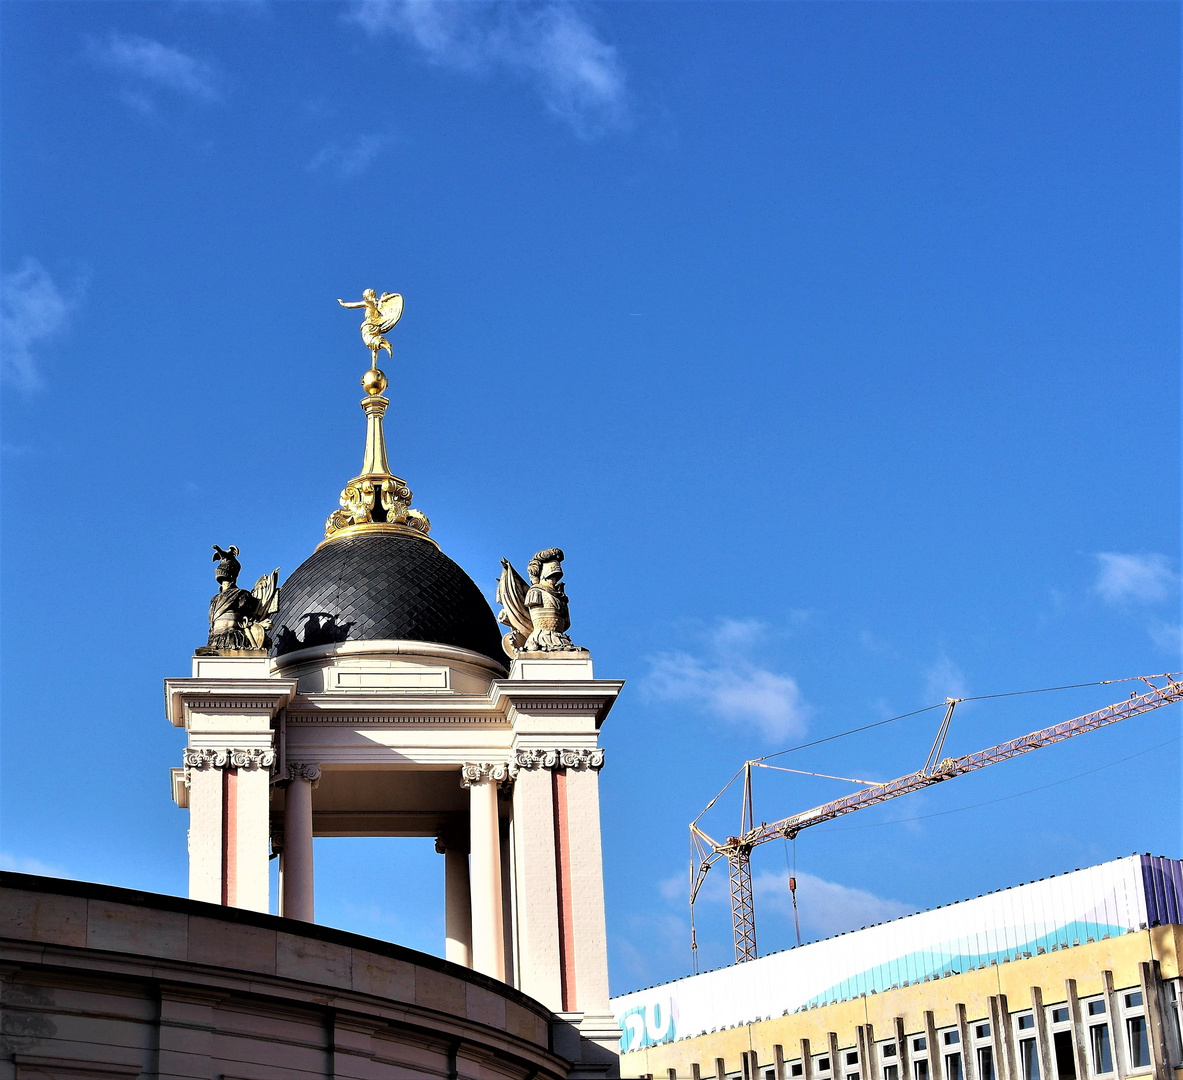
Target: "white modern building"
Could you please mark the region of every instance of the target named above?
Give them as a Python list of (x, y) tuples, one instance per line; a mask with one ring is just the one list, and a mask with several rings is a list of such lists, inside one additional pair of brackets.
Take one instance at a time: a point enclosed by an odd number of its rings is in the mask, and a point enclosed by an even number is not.
[(1183, 1070), (1180, 959), (1183, 949), (1183, 861), (1137, 855), (995, 892), (618, 997), (611, 1002), (622, 1034), (625, 1075), (760, 1080), (1119, 1080), (1141, 1073), (1165, 1078)]

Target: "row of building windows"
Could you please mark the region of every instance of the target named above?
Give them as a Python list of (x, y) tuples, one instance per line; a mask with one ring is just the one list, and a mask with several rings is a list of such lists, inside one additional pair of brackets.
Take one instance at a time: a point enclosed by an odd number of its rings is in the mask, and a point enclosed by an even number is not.
[[(1150, 1035), (1142, 991), (1130, 989), (1114, 996), (1119, 1016), (1109, 1017), (1106, 997), (1081, 1000), (1088, 1077), (1077, 1077), (1073, 1022), (1067, 1005), (1050, 1006), (1045, 1012), (1050, 1022), (1048, 1056), (1053, 1075), (1043, 1076), (1034, 1013), (1029, 1010), (1011, 1014), (1020, 1080), (1085, 1080), (1115, 1076), (1116, 1053), (1121, 1052), (1126, 1073), (1151, 1069)], [(1005, 1080), (997, 1055), (992, 1023), (980, 1020), (967, 1027), (972, 1046), (962, 1047), (960, 1030), (950, 1028), (937, 1033), (938, 1046), (929, 1049), (927, 1035), (909, 1036), (910, 1070), (902, 1074), (896, 1040), (876, 1042), (875, 1047), (880, 1066), (876, 1078), (864, 1077), (858, 1050), (844, 1050), (832, 1062), (833, 1052), (811, 1057), (813, 1080), (931, 1080), (930, 1059), (939, 1052), (943, 1057), (943, 1080), (966, 1080), (962, 1053), (971, 1053), (975, 1080)], [(722, 1060), (716, 1061), (716, 1076), (731, 1080), (778, 1080), (776, 1068), (757, 1065), (755, 1052), (746, 1055), (740, 1072), (725, 1072)], [(1164, 1010), (1164, 1022), (1173, 1029), (1168, 1042), (1180, 1052), (1180, 991), (1173, 981), (1167, 985), (1168, 1009)], [(785, 1078), (803, 1078), (806, 1072), (803, 1060), (784, 1062)], [(700, 1080), (699, 1066), (693, 1066), (693, 1080)], [(669, 1080), (677, 1080), (675, 1070), (670, 1069)]]

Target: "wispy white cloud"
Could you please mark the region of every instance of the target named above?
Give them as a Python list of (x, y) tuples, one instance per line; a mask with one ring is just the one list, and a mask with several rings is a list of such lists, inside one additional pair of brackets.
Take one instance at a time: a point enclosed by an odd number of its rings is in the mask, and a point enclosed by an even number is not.
[(79, 302), (85, 284), (80, 280), (71, 287), (60, 287), (37, 259), (27, 257), (18, 269), (4, 274), (0, 282), (0, 378), (22, 390), (31, 391), (39, 388), (42, 382), (36, 360), (37, 350), (60, 337), (67, 328), (71, 314)]
[[(835, 882), (799, 870), (796, 874), (798, 909), (803, 939), (822, 938), (902, 916), (917, 910), (914, 906), (864, 890)], [(759, 914), (765, 918), (775, 914), (793, 921), (791, 894), (788, 887), (787, 873), (764, 871), (753, 876), (753, 887)], [(721, 906), (729, 903), (729, 886), (725, 866), (720, 865), (706, 879), (698, 895), (698, 903)], [(659, 881), (659, 890), (666, 902), (686, 904), (688, 895), (688, 881), (685, 875), (678, 875)]]
[(383, 135), (364, 134), (344, 143), (333, 142), (328, 144), (317, 153), (308, 164), (309, 171), (327, 169), (345, 178), (361, 175), (381, 152), (391, 141), (390, 137)]
[[(861, 889), (845, 885), (799, 871), (796, 874), (798, 909), (803, 939), (815, 939), (830, 936), (899, 917), (917, 910), (914, 906)], [(792, 904), (786, 875), (765, 871), (753, 877), (753, 890), (762, 912), (776, 911), (788, 919), (792, 919)]]
[(1093, 590), (1109, 603), (1115, 604), (1160, 602), (1168, 598), (1178, 586), (1179, 579), (1168, 556), (1160, 554), (1127, 554), (1111, 552), (1101, 552), (1094, 554), (1098, 564), (1098, 574)]
[(924, 671), (926, 701), (937, 701), (947, 697), (958, 698), (968, 696), (968, 685), (965, 675), (957, 665), (942, 653), (935, 662)]
[(804, 732), (810, 711), (795, 679), (757, 664), (749, 655), (767, 636), (767, 627), (757, 620), (728, 619), (719, 624), (707, 639), (705, 654), (697, 656), (683, 651), (664, 652), (649, 658), (650, 670), (643, 684), (646, 695), (655, 700), (687, 703), (728, 722), (756, 727), (768, 740), (780, 740)]
[(468, 73), (483, 73), (493, 69), (505, 70), (533, 85), (549, 111), (572, 126), (579, 136), (590, 137), (624, 124), (627, 119), (626, 77), (616, 48), (602, 40), (581, 8), (569, 3), (457, 3), (446, 0), (362, 0), (353, 4), (348, 18), (372, 37), (393, 34), (415, 46), (430, 62)]
[(658, 910), (633, 910), (625, 919), (626, 932), (613, 935), (615, 960), (619, 962), (622, 974), (638, 984), (647, 984), (670, 977), (670, 970), (679, 971), (687, 961), (689, 952), (689, 925), (687, 920), (671, 913)]
[(1153, 622), (1148, 628), (1151, 639), (1158, 648), (1176, 658), (1183, 657), (1183, 627), (1178, 623), (1160, 622)]
[(59, 867), (44, 863), (37, 859), (29, 857), (15, 855), (9, 852), (0, 851), (0, 870), (52, 877), (64, 877), (69, 876)]
[(215, 66), (173, 47), (149, 38), (112, 31), (104, 38), (88, 38), (87, 53), (93, 62), (123, 77), (125, 82), (121, 96), (126, 103), (140, 111), (151, 112), (156, 107), (151, 91), (165, 90), (197, 101), (212, 102), (221, 98), (223, 79)]

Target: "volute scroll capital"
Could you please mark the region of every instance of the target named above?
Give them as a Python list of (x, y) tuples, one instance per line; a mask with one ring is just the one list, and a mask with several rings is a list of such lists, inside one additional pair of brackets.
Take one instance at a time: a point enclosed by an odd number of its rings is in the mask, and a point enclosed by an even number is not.
[(548, 749), (527, 748), (515, 751), (515, 763), (519, 768), (532, 769), (589, 769), (597, 771), (604, 766), (604, 750), (600, 748), (586, 749), (568, 749), (564, 748)]
[(276, 759), (276, 752), (272, 749), (251, 748), (247, 749), (232, 748), (200, 748), (186, 747), (183, 752), (183, 762), (186, 770), (215, 768), (220, 769), (229, 768), (249, 770), (254, 769), (273, 769)]
[(486, 762), (477, 763), (465, 763), (461, 768), (461, 778), (460, 783), (462, 788), (470, 788), (478, 784), (492, 782), (503, 788), (512, 785), (518, 771), (517, 763), (503, 762), (494, 763)]
[(309, 781), (314, 788), (318, 785), (321, 776), (321, 767), (314, 763), (302, 763), (296, 762), (286, 764), (286, 777), (289, 781), (299, 779)]

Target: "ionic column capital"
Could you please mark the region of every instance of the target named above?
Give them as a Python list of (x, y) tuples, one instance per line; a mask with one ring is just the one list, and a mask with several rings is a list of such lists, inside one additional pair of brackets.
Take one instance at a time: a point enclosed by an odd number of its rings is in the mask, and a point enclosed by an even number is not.
[(277, 755), (273, 749), (203, 748), (186, 747), (183, 752), (183, 762), (187, 772), (192, 769), (229, 768), (250, 770), (260, 768), (273, 769)]
[(604, 750), (600, 748), (588, 749), (518, 749), (515, 753), (515, 766), (520, 769), (589, 769), (598, 771), (604, 765)]
[(319, 764), (311, 763), (289, 762), (286, 766), (286, 779), (290, 781), (300, 779), (310, 782), (313, 787), (317, 786), (322, 773)]
[(462, 788), (470, 788), (478, 784), (489, 782), (507, 786), (512, 783), (517, 774), (517, 766), (511, 763), (503, 762), (494, 763), (483, 762), (479, 763), (465, 763), (461, 768), (461, 778), (460, 783)]

